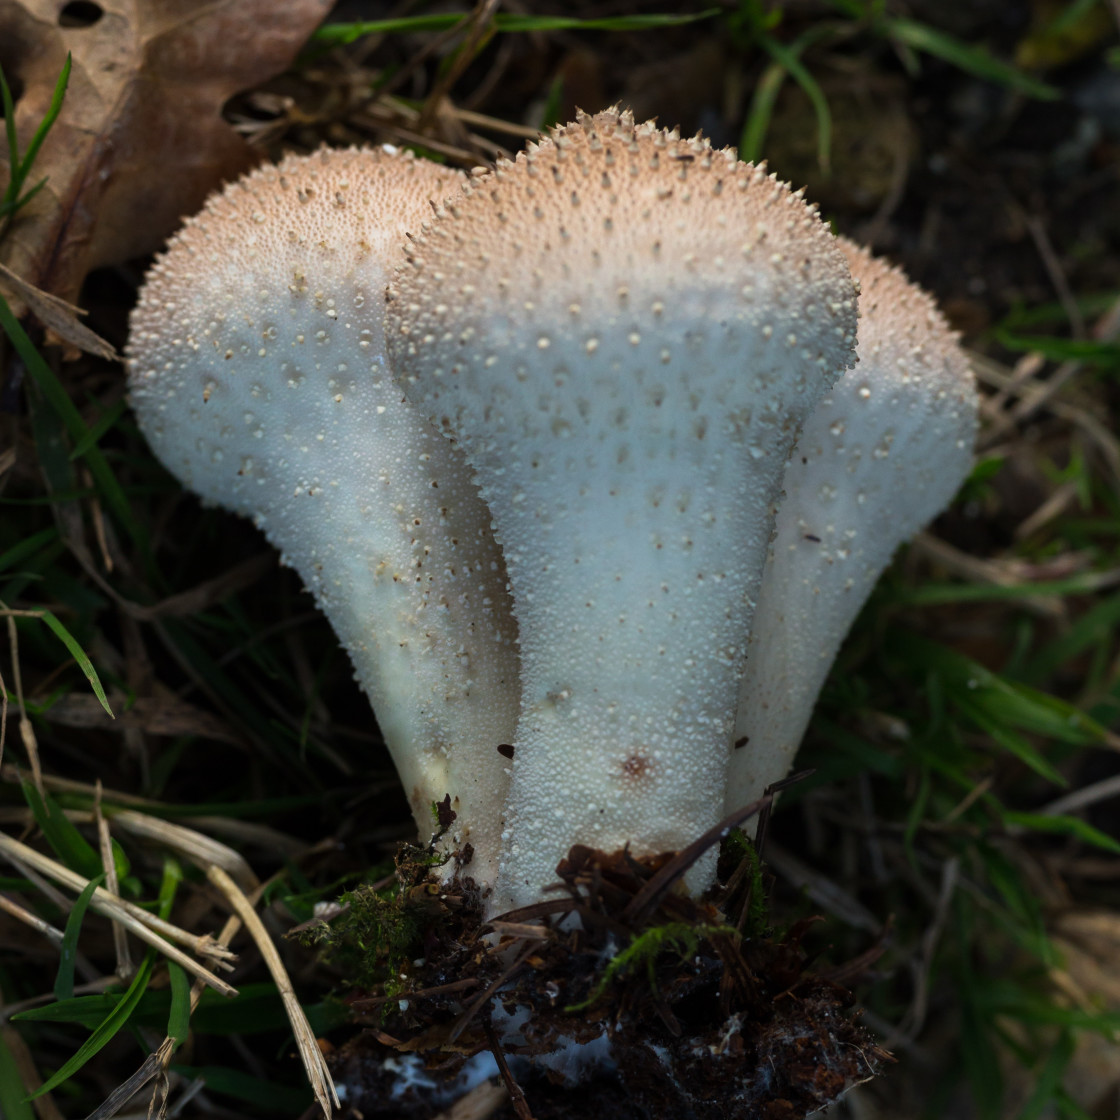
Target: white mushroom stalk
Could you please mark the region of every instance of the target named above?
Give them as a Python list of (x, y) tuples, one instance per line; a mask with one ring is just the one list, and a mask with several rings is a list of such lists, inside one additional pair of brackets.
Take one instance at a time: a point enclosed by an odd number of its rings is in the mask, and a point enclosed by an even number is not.
[[(498, 890), (491, 909), (531, 904), (554, 878), (554, 867), (574, 843), (644, 855), (682, 848), (720, 820), (728, 749), (750, 622), (784, 467), (802, 420), (853, 357), (856, 299), (848, 268), (829, 231), (798, 195), (734, 155), (610, 111), (571, 124), (472, 183), (407, 249), (408, 260), (390, 289), (388, 342), (394, 371), (411, 399), (457, 440), (474, 468), (505, 554), (520, 633), (523, 689)], [(715, 870), (710, 861), (688, 881), (698, 891)]]
[(820, 690), (846, 634), (895, 550), (946, 507), (970, 471), (978, 413), (977, 393), (966, 356), (930, 297), (900, 272), (850, 242), (839, 239), (859, 288), (858, 366), (839, 380), (806, 421), (785, 474), (773, 545), (758, 598), (735, 728), (726, 808), (748, 804), (789, 772)]
[(167, 469), (206, 500), (253, 518), (301, 576), (348, 651), (408, 795), (423, 840), (434, 832), (430, 805), (450, 794), (458, 818), (447, 840), (454, 846), (472, 845), (475, 857), (467, 872), (486, 884), (493, 881), (501, 826), (499, 806), (508, 785), (507, 762), (496, 750), (514, 735), (519, 698), (515, 631), (501, 558), (469, 470), (460, 454), (405, 399), (386, 371), (383, 334), (384, 290), (405, 234), (432, 216), (432, 203), (456, 189), (461, 175), (388, 149), (320, 152), (259, 170), (215, 195), (176, 237), (147, 278), (133, 317), (129, 347), (131, 399), (142, 429)]

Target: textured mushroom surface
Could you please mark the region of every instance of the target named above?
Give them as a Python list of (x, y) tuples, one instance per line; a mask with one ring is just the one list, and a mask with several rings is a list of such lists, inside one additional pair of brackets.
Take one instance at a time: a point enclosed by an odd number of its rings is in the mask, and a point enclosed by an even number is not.
[[(725, 152), (610, 111), (571, 124), (473, 182), (407, 250), (408, 261), (390, 287), (387, 338), (394, 371), (410, 398), (456, 439), (475, 468), (506, 558), (519, 626), (523, 669), (523, 712), (517, 733), (496, 909), (536, 900), (572, 844), (645, 854), (681, 848), (721, 818), (730, 734), (754, 595), (761, 576), (783, 469), (801, 420), (853, 357), (856, 298), (847, 266), (826, 226), (788, 187)], [(713, 870), (708, 864), (689, 880), (695, 890)]]
[(970, 471), (979, 406), (968, 359), (930, 297), (898, 270), (844, 239), (838, 239), (861, 289), (859, 300), (858, 365), (837, 382), (807, 420), (785, 474), (774, 539), (758, 599), (736, 724), (726, 803), (729, 809), (749, 803), (789, 772), (818, 695), (843, 640), (894, 551), (946, 507)]
[(514, 732), (519, 701), (515, 631), (499, 552), (466, 462), (405, 399), (386, 371), (383, 341), (384, 288), (406, 232), (432, 217), (432, 203), (457, 190), (461, 175), (388, 149), (320, 152), (259, 170), (213, 196), (202, 213), (188, 222), (149, 274), (133, 317), (129, 349), (131, 398), (143, 431), (167, 468), (205, 499), (253, 518), (301, 576), (349, 652), (404, 784), (423, 839), (433, 832), (430, 804), (450, 793), (458, 818), (451, 840), (473, 845), (477, 859), (469, 871), (485, 882), (492, 877), (509, 763), (496, 751)]

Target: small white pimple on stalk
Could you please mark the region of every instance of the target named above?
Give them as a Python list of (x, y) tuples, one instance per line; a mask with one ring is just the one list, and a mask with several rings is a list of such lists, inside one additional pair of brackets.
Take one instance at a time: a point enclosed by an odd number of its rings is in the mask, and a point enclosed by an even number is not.
[(858, 365), (837, 382), (806, 422), (786, 470), (773, 543), (758, 598), (735, 729), (726, 802), (728, 810), (749, 803), (789, 772), (823, 682), (853, 621), (896, 549), (945, 508), (970, 471), (978, 412), (977, 392), (967, 358), (930, 297), (898, 271), (845, 239), (839, 240), (859, 287)]
[[(785, 184), (723, 152), (610, 110), (567, 126), (471, 184), (407, 250), (408, 261), (391, 285), (387, 336), (394, 370), (410, 398), (458, 441), (475, 470), (505, 553), (519, 626), (523, 671), (523, 711), (517, 732), (499, 886), (491, 909), (532, 903), (555, 877), (555, 865), (575, 843), (645, 855), (684, 847), (721, 819), (730, 735), (754, 596), (761, 578), (783, 469), (801, 420), (853, 357), (856, 298), (848, 269), (825, 225)], [(711, 859), (690, 872), (691, 889), (702, 889), (715, 870)]]
[(463, 457), (406, 401), (386, 370), (383, 323), (385, 286), (405, 235), (432, 218), (432, 203), (457, 190), (461, 175), (392, 150), (323, 151), (259, 170), (212, 197), (201, 214), (188, 222), (150, 272), (133, 315), (129, 346), (131, 399), (143, 431), (167, 468), (204, 499), (253, 518), (301, 576), (353, 659), (425, 840), (434, 830), (430, 805), (450, 794), (457, 815), (450, 842), (473, 845), (475, 857), (467, 872), (486, 884), (494, 878), (509, 763), (496, 750), (514, 734), (519, 698), (515, 629), (499, 550), (491, 536), (490, 520)]

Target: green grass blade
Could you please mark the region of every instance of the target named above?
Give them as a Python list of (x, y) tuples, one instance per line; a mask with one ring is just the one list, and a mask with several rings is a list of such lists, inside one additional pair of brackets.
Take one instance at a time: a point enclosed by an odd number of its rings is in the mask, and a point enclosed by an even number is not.
[(915, 50), (941, 59), (968, 73), (1041, 100), (1056, 100), (1060, 95), (1057, 89), (992, 56), (985, 48), (964, 43), (920, 22), (903, 18), (887, 18), (879, 25), (886, 34), (900, 43)]
[(572, 17), (536, 16), (509, 14), (499, 14), (495, 20), (496, 29), (503, 32), (538, 32), (560, 30), (578, 31), (582, 30), (616, 32), (653, 30), (677, 27), (713, 18), (721, 13), (719, 8), (709, 8), (694, 14), (678, 14), (618, 16), (593, 19), (581, 19)]
[(985, 719), (1007, 729), (1019, 728), (1030, 733), (1043, 735), (1071, 745), (1086, 745), (1102, 741), (1106, 736), (1105, 729), (1074, 706), (1061, 699), (1007, 679), (949, 648), (907, 632), (892, 635), (889, 644), (899, 659), (924, 668), (939, 677), (950, 700), (969, 713), (981, 712)]
[[(235, 1034), (252, 1035), (275, 1032), (278, 1025), (285, 1021), (283, 1001), (272, 982), (255, 982), (239, 985), (237, 998), (233, 1001), (210, 989), (204, 990), (192, 1020), (195, 1029), (201, 1033), (224, 1037)], [(29, 1009), (18, 1016), (21, 1021), (77, 1025), (92, 1031), (119, 1003), (123, 997), (119, 992), (82, 996)], [(147, 991), (136, 1006), (131, 1023), (153, 1029), (166, 1028), (175, 1014), (173, 988)], [(341, 1000), (330, 1000), (303, 1007), (314, 1032), (321, 1034), (348, 1021), (350, 1012)]]
[(60, 959), (54, 987), (55, 1000), (71, 999), (74, 991), (74, 973), (77, 951), (77, 944), (84, 918), (95, 891), (106, 879), (103, 871), (88, 882), (72, 906), (65, 928), (60, 950)]
[(1017, 758), (1041, 777), (1057, 786), (1064, 787), (1069, 784), (1061, 773), (1035, 748), (1028, 741), (980, 704), (974, 704), (964, 695), (958, 694), (953, 696), (953, 701), (959, 712), (984, 732), (1009, 754)]
[(975, 930), (971, 916), (958, 896), (956, 923), (957, 943), (964, 948), (957, 961), (957, 990), (961, 998), (959, 1030), (960, 1034), (960, 1055), (966, 1076), (971, 1086), (974, 1104), (980, 1120), (997, 1120), (1004, 1091), (1004, 1082), (989, 1015), (982, 1001), (984, 981), (972, 968)]
[(1020, 335), (998, 326), (993, 334), (1000, 344), (1011, 350), (1036, 352), (1051, 361), (1075, 360), (1107, 369), (1120, 368), (1120, 344), (1113, 342), (1068, 339), (1059, 337), (1036, 335)]
[(93, 445), (97, 444), (100, 440), (117, 422), (126, 412), (128, 407), (126, 399), (122, 398), (104, 412), (93, 426), (89, 428), (84, 438), (76, 444), (70, 454), (71, 461), (82, 458)]
[(815, 112), (817, 124), (817, 158), (822, 169), (826, 172), (830, 169), (832, 123), (829, 105), (820, 85), (800, 60), (798, 53), (767, 34), (759, 36), (759, 45), (794, 78), (808, 97)]
[(999, 811), (1005, 821), (1033, 831), (1047, 833), (1071, 836), (1093, 846), (1114, 854), (1120, 854), (1120, 842), (1077, 817), (1057, 814), (1053, 815), (1032, 813), (1013, 810), (1000, 807)]
[(35, 1120), (35, 1113), (33, 1108), (24, 1098), (19, 1066), (2, 1033), (0, 1033), (0, 1116), (7, 1120)]
[[(712, 18), (720, 13), (718, 8), (710, 8), (696, 14), (623, 16), (595, 19), (554, 16), (532, 16), (501, 12), (492, 20), (495, 31), (516, 33), (564, 30), (628, 31), (670, 28)], [(329, 24), (317, 29), (310, 42), (321, 45), (340, 46), (350, 44), (366, 36), (376, 34), (408, 34), (443, 31), (454, 27), (468, 18), (468, 13), (460, 12), (368, 21)]]
[(45, 177), (30, 189), (24, 192), (16, 200), (0, 202), (0, 218), (8, 218), (16, 213), (25, 206), (46, 186), (47, 178)]
[(1036, 1120), (1046, 1112), (1052, 1108), (1057, 1091), (1061, 1088), (1062, 1079), (1073, 1055), (1076, 1041), (1076, 1037), (1072, 1030), (1063, 1030), (1050, 1052), (1043, 1066), (1031, 1095), (1019, 1113), (1017, 1120)]
[[(38, 352), (4, 298), (0, 295), (0, 327), (8, 336), (38, 387), (64, 424), (72, 441), (77, 444), (88, 441), (89, 430), (75, 406), (50, 367)], [(146, 535), (134, 519), (129, 503), (109, 465), (96, 445), (90, 443), (84, 457), (102, 498), (133, 540), (147, 556), (148, 550)]]
[(55, 615), (51, 611), (44, 609), (39, 612), (39, 616), (66, 647), (89, 682), (102, 707), (111, 717), (115, 718), (95, 668), (79, 643)]
[(746, 119), (740, 135), (739, 146), (740, 159), (750, 162), (758, 162), (762, 157), (764, 144), (779, 92), (788, 72), (782, 65), (775, 61), (766, 68), (755, 86)]
[(56, 801), (49, 795), (40, 795), (39, 790), (30, 780), (24, 779), (21, 783), (23, 795), (47, 841), (59, 860), (72, 870), (90, 880), (103, 873), (100, 857), (65, 814)]
[(153, 969), (156, 956), (155, 950), (149, 950), (124, 995), (113, 1009), (98, 1025), (74, 1055), (69, 1059), (27, 1099), (34, 1100), (67, 1081), (108, 1044), (127, 1023), (135, 1007), (146, 990)]
[(24, 179), (30, 171), (46, 138), (61, 112), (72, 68), (72, 57), (68, 51), (66, 60), (55, 85), (48, 110), (41, 121), (23, 157), (21, 167), (21, 174)]
[(209, 1090), (252, 1105), (274, 1117), (299, 1116), (313, 1100), (310, 1087), (291, 1087), (271, 1082), (263, 1082), (253, 1074), (232, 1068), (216, 1066), (191, 1067), (174, 1065), (169, 1068), (190, 1080), (201, 1079)]
[(1096, 593), (1098, 589), (1094, 573), (1090, 572), (1058, 580), (1037, 581), (1009, 586), (991, 584), (935, 583), (888, 592), (889, 602), (900, 605), (929, 607), (957, 603), (1010, 601), (1043, 597), (1061, 597)]
[(1045, 680), (1064, 665), (1081, 655), (1092, 647), (1098, 647), (1109, 644), (1120, 627), (1120, 593), (1116, 593), (1102, 600), (1086, 612), (1064, 633), (1041, 645), (1023, 669), (1022, 675), (1025, 680), (1037, 683)]
[(58, 530), (53, 525), (24, 539), (4, 552), (0, 554), (0, 573), (22, 563), (58, 538)]
[(176, 1050), (187, 1039), (190, 1027), (191, 1007), (190, 994), (191, 984), (185, 970), (174, 961), (168, 961), (170, 988), (170, 1005), (167, 1026), (167, 1036), (174, 1040)]
[(18, 197), (22, 181), (20, 177), (20, 162), (16, 129), (14, 101), (2, 67), (0, 67), (0, 99), (3, 104), (10, 179), (2, 199), (4, 205), (13, 205)]

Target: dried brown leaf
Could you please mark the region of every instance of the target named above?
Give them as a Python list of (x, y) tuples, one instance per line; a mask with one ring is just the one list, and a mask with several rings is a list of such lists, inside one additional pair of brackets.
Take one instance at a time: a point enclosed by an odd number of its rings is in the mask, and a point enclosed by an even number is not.
[[(219, 115), (225, 100), (285, 69), (331, 5), (326, 0), (138, 0), (100, 0), (101, 16), (89, 27), (62, 26), (62, 0), (11, 0), (0, 6), (0, 58), (10, 85), (21, 91), (15, 115), (22, 150), (45, 114), (68, 51), (74, 56), (66, 103), (35, 163), (31, 183), (48, 176), (46, 186), (16, 216), (0, 249), (0, 261), (35, 286), (72, 301), (88, 270), (150, 252), (222, 181), (247, 170), (259, 157)], [(7, 181), (6, 156), (0, 154), (0, 188)]]

